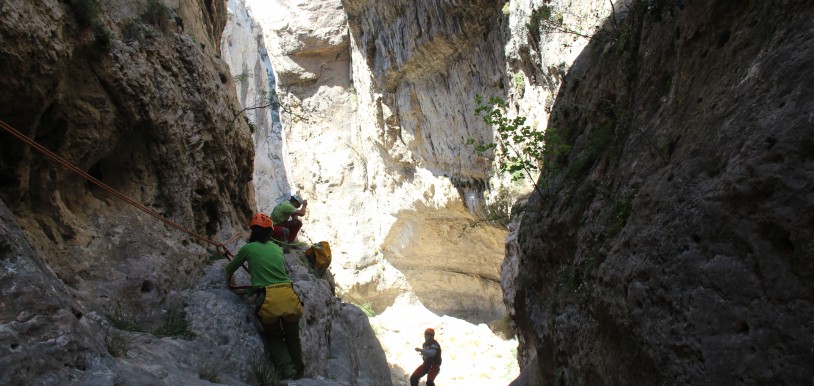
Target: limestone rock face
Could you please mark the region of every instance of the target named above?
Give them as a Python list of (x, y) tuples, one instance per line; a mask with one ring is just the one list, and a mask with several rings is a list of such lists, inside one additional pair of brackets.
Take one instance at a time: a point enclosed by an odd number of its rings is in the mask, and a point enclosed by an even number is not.
[[(491, 139), (492, 132), (474, 116), (474, 93), (495, 94), (504, 80), (500, 6), (485, 2), (473, 8), (441, 2), (376, 2), (361, 4), (332, 1), (246, 1), (262, 29), (281, 107), (275, 113), (281, 122), (279, 143), (275, 134), (269, 136), (269, 146), (261, 145), (262, 136), (254, 136), (258, 144), (257, 166), (261, 169), (261, 152), (269, 151), (268, 174), (285, 175), (289, 190), (278, 184), (262, 185), (257, 177), (257, 209), (267, 211), (294, 191), (310, 201), (301, 242), (330, 241), (334, 253), (332, 266), (341, 298), (361, 304), (369, 302), (374, 313), (402, 313), (402, 306), (428, 310), (436, 314), (463, 318), (472, 323), (492, 322), (505, 316), (498, 276), (505, 230), (484, 224), (470, 227), (478, 219), (491, 176), (490, 162), (480, 159), (466, 143), (467, 138)], [(481, 369), (473, 374), (472, 352), (464, 352), (447, 373), (449, 384), (491, 384), (508, 379), (504, 373), (517, 373), (512, 350), (492, 354), (490, 364), (501, 371)], [(402, 352), (403, 341), (415, 338), (409, 327), (422, 331), (425, 326), (405, 320), (396, 326), (379, 326), (377, 336), (400, 345), (386, 347), (394, 384), (403, 384), (414, 367), (415, 351)], [(394, 51), (410, 64), (387, 63), (390, 52), (375, 60), (367, 54), (378, 48), (383, 52)], [(472, 325), (472, 329), (452, 328), (445, 340), (468, 339), (465, 331), (487, 332)], [(491, 343), (502, 339), (493, 335), (482, 339), (483, 346), (498, 347)], [(488, 36), (489, 47), (481, 47), (484, 36)], [(402, 305), (398, 299), (419, 304)]]
[(481, 192), (489, 176), (489, 164), (478, 158), (466, 143), (465, 138), (487, 139), (491, 129), (477, 123), (473, 103), (475, 94), (493, 94), (502, 86), (503, 52), (500, 44), (501, 30), (499, 6), (495, 2), (477, 1), (462, 5), (439, 1), (417, 3), (408, 1), (376, 2), (348, 0), (342, 2), (348, 14), (354, 58), (354, 81), (358, 86), (362, 107), (359, 118), (374, 125), (361, 130), (376, 130), (369, 137), (377, 139), (377, 145), (386, 154), (385, 165), (411, 164), (449, 178), (466, 191)]
[(260, 204), (258, 210), (268, 212), (272, 209), (269, 205), (291, 190), (290, 186), (286, 152), (279, 115), (279, 98), (275, 89), (276, 79), (266, 47), (261, 27), (242, 1), (232, 0), (228, 2), (229, 20), (225, 27), (222, 40), (222, 57), (228, 63), (231, 70), (231, 76), (235, 81), (239, 103), (243, 108), (236, 120), (247, 120), (253, 132), (252, 138), (254, 143), (255, 155), (253, 174), (256, 200)]
[(814, 310), (812, 223), (812, 128), (814, 47), (811, 24), (814, 7), (810, 2), (793, 1), (781, 3), (681, 2), (634, 2), (619, 11), (566, 75), (548, 126), (558, 128), (564, 143), (574, 147), (567, 156), (548, 160), (559, 167), (543, 197), (532, 194), (504, 264), (504, 285), (520, 335), (523, 376), (513, 384), (621, 385), (631, 384), (806, 384), (814, 377), (812, 344), (814, 332), (809, 316)]
[[(248, 1), (251, 12), (263, 29), (280, 101), (281, 136), (270, 135), (268, 162), (256, 162), (271, 174), (286, 175), (290, 190), (277, 183), (262, 187), (257, 176), (258, 209), (268, 210), (294, 190), (310, 200), (303, 241), (331, 241), (340, 297), (371, 302), (374, 312), (399, 313), (397, 299), (417, 301), (435, 314), (457, 316), (475, 323), (494, 321), (504, 316), (499, 276), (505, 230), (483, 224), (470, 227), (484, 211), (484, 203), (503, 195), (510, 201), (521, 189), (494, 176), (491, 161), (477, 156), (467, 139), (490, 142), (494, 132), (475, 116), (474, 95), (501, 96), (514, 106), (510, 114), (527, 113), (538, 130), (544, 128), (548, 111), (534, 108), (551, 102), (564, 70), (560, 64), (571, 61), (588, 39), (569, 43), (573, 52), (557, 55), (564, 39), (548, 38), (531, 52), (525, 41), (535, 2), (487, 2), (401, 1), (375, 2), (363, 1)], [(400, 363), (399, 346), (386, 347), (393, 368), (412, 367), (412, 362)], [(462, 385), (477, 382), (468, 368), (460, 367)], [(604, 2), (591, 1), (579, 9), (600, 13)], [(480, 380), (488, 385), (505, 378), (501, 370)], [(403, 331), (379, 331), (390, 340), (406, 339)], [(496, 354), (495, 364), (514, 356), (509, 351)], [(525, 67), (523, 59), (536, 54), (538, 61)], [(515, 80), (517, 72), (524, 74), (521, 87)], [(585, 21), (587, 30), (598, 17)], [(259, 146), (264, 136), (254, 136)]]
[[(247, 219), (255, 210), (252, 180), (253, 148), (250, 128), (240, 113), (234, 78), (220, 56), (221, 33), (227, 21), (226, 3), (215, 1), (152, 3), (122, 1), (100, 2), (100, 9), (90, 7), (97, 2), (4, 1), (0, 9), (0, 119), (99, 182), (92, 184), (4, 131), (0, 131), (0, 279), (0, 384), (31, 384), (136, 385), (253, 384), (257, 381), (250, 365), (253, 354), (262, 364), (269, 364), (254, 318), (253, 306), (225, 288), (223, 265), (213, 244), (222, 242), (233, 251), (241, 245)], [(297, 250), (287, 257), (297, 289), (307, 304), (302, 336), (308, 374), (316, 379), (329, 371), (325, 364), (334, 357), (330, 371), (345, 374), (346, 384), (389, 385), (389, 375), (382, 348), (377, 346), (370, 327), (357, 308), (339, 302), (327, 282), (310, 275)], [(341, 383), (314, 379), (302, 384), (337, 385)], [(111, 188), (139, 206), (140, 210), (111, 192)]]
[[(206, 237), (224, 237), (251, 212), (251, 143), (245, 126), (225, 127), (234, 105), (229, 96), (224, 64), (215, 58), (212, 48), (181, 32), (181, 22), (174, 22), (169, 7), (149, 22), (141, 4), (116, 3), (95, 13), (62, 3), (48, 2), (5, 2), (2, 9), (3, 43), (3, 89), (0, 113), (4, 121), (102, 183), (152, 210)], [(101, 286), (100, 291), (115, 292), (128, 285), (139, 286), (145, 279), (166, 292), (177, 285), (189, 284), (200, 271), (204, 257), (199, 250), (175, 263), (168, 255), (192, 253), (186, 246), (188, 236), (166, 230), (160, 223), (3, 132), (2, 197), (12, 207), (33, 245), (43, 254), (58, 276), (75, 289)], [(111, 287), (108, 281), (113, 274), (145, 257), (158, 264)], [(171, 234), (166, 243), (154, 241)], [(96, 304), (100, 298), (92, 296), (88, 300)], [(195, 24), (188, 20), (185, 28), (193, 28)]]
[[(461, 105), (461, 99), (471, 102), (479, 90), (494, 88), (502, 77), (502, 51), (499, 42), (495, 49), (475, 49), (485, 35), (493, 42), (501, 32), (485, 20), (499, 20), (498, 6), (484, 2), (471, 9), (439, 3), (415, 4), (411, 2), (246, 2), (262, 26), (280, 100), (281, 144), (268, 147), (270, 152), (283, 149), (283, 159), (290, 190), (258, 189), (258, 209), (269, 210), (290, 192), (298, 192), (309, 201), (305, 241), (332, 241), (337, 282), (354, 296), (376, 301), (380, 310), (391, 304), (397, 295), (421, 287), (421, 298), (439, 314), (474, 315), (477, 321), (503, 315), (496, 266), (501, 257), (502, 230), (485, 226), (467, 241), (454, 237), (445, 239), (454, 251), (466, 250), (489, 264), (468, 264), (464, 269), (455, 269), (467, 257), (423, 248), (408, 247), (425, 242), (420, 235), (431, 235), (435, 241), (445, 231), (435, 232), (432, 218), (443, 218), (463, 233), (465, 226), (477, 218), (471, 213), (481, 207), (489, 175), (489, 163), (479, 159), (465, 143), (468, 137), (487, 138), (491, 129), (477, 124), (472, 104)], [(485, 294), (481, 301), (458, 305), (447, 292), (435, 290), (432, 283), (454, 282), (455, 291)], [(419, 275), (421, 271), (436, 271), (440, 276)], [(419, 233), (402, 233), (405, 229), (418, 227)], [(465, 12), (480, 16), (468, 19)], [(388, 240), (398, 241), (400, 245), (390, 245)], [(379, 47), (378, 56), (369, 56)], [(481, 236), (490, 241), (476, 242)]]
[[(100, 385), (118, 384), (139, 385), (209, 384), (206, 380), (229, 385), (254, 384), (256, 377), (253, 367), (269, 363), (251, 299), (243, 299), (225, 287), (224, 259), (207, 268), (201, 280), (192, 288), (180, 290), (175, 299), (184, 299), (183, 311), (192, 337), (182, 339), (157, 337), (149, 333), (120, 331), (94, 309), (70, 297), (76, 292), (62, 283), (28, 242), (20, 229), (13, 226), (15, 218), (4, 205), (0, 205), (0, 238), (4, 300), (0, 305), (3, 327), (0, 340), (8, 350), (0, 358), (4, 371), (0, 378), (3, 384), (77, 384)], [(316, 385), (388, 385), (391, 379), (384, 353), (364, 315), (357, 307), (339, 302), (327, 281), (311, 275), (300, 251), (285, 256), (296, 290), (305, 306), (301, 334), (307, 375), (316, 378), (302, 383)], [(119, 308), (114, 316), (121, 320), (138, 320), (137, 314), (150, 309)], [(245, 284), (248, 280), (247, 274), (238, 272), (238, 283)], [(335, 381), (317, 381), (321, 374)]]
[(67, 290), (54, 273), (35, 253), (19, 228), (14, 227), (14, 217), (6, 206), (0, 201), (0, 251), (4, 268), (1, 274), (3, 299), (0, 303), (0, 319), (4, 325), (0, 340), (3, 344), (3, 353), (0, 357), (0, 363), (4, 370), (0, 380), (4, 384), (16, 383), (37, 378), (43, 369), (59, 369), (64, 366), (84, 367), (87, 360), (105, 351), (101, 337), (94, 334), (95, 323), (89, 321), (80, 305), (67, 294)]

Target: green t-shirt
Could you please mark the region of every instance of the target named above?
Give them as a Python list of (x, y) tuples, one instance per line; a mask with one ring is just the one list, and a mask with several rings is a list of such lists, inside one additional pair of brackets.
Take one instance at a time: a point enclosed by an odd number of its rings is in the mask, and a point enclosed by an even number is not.
[(250, 274), (252, 287), (257, 288), (261, 288), (270, 285), (291, 282), (287, 275), (284, 260), (283, 252), (280, 246), (272, 242), (260, 243), (262, 242), (252, 242), (244, 245), (238, 252), (235, 258), (227, 265), (226, 270), (228, 275), (233, 274), (244, 262), (248, 262), (248, 267)]
[(275, 225), (283, 222), (287, 221), (293, 212), (298, 211), (290, 201), (284, 201), (278, 205), (272, 210), (271, 217), (272, 220)]

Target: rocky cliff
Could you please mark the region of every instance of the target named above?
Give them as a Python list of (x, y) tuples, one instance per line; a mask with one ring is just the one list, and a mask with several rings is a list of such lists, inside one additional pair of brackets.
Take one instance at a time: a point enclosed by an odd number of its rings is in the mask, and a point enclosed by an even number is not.
[[(439, 314), (473, 315), (478, 320), (491, 320), (502, 315), (495, 264), (500, 258), (499, 243), (477, 250), (493, 263), (485, 265), (466, 264), (467, 254), (448, 253), (440, 260), (436, 248), (402, 248), (406, 245), (436, 245), (442, 239), (460, 249), (470, 248), (473, 243), (436, 235), (432, 225), (436, 221), (464, 224), (475, 219), (463, 205), (481, 205), (488, 175), (488, 164), (477, 158), (465, 142), (469, 136), (486, 137), (490, 130), (476, 124), (471, 106), (459, 103), (463, 98), (471, 100), (482, 85), (481, 77), (500, 78), (502, 62), (500, 49), (473, 51), (483, 34), (500, 32), (484, 21), (498, 19), (499, 7), (491, 3), (468, 8), (440, 3), (417, 4), (412, 2), (326, 2), (318, 9), (290, 6), (290, 14), (277, 15), (268, 32), (283, 99), (289, 101), (307, 120), (283, 113), (282, 118), (295, 189), (314, 199), (309, 235), (334, 241), (342, 253), (338, 258), (337, 277), (355, 296), (372, 300), (382, 309), (392, 304), (397, 294), (412, 290)], [(470, 293), (486, 295), (477, 302), (486, 308), (454, 303), (457, 298), (435, 290), (431, 282), (476, 282), (482, 279), (486, 285)], [(485, 228), (471, 239), (500, 240), (500, 231)], [(394, 267), (402, 278), (377, 280), (382, 267)], [(470, 21), (466, 11), (485, 13)], [(436, 212), (428, 220), (421, 212)], [(479, 63), (477, 71), (469, 69), (473, 62)]]
[[(528, 115), (535, 129), (542, 129), (564, 70), (588, 40), (580, 36), (556, 34), (537, 36), (535, 46), (529, 46), (529, 21), (541, 5), (534, 1), (512, 2), (397, 1), (393, 2), (339, 1), (308, 2), (282, 1), (246, 1), (263, 32), (262, 40), (268, 49), (274, 85), (265, 94), (276, 93), (281, 105), (276, 112), (281, 126), (254, 138), (269, 143), (258, 147), (257, 165), (271, 174), (285, 175), (288, 187), (310, 199), (305, 239), (331, 241), (335, 252), (333, 268), (342, 298), (369, 303), (375, 313), (386, 312), (375, 320), (396, 380), (403, 382), (413, 365), (412, 356), (404, 353), (404, 341), (415, 338), (409, 331), (421, 331), (428, 323), (438, 326), (448, 341), (478, 340), (490, 348), (462, 347), (446, 368), (444, 378), (453, 384), (491, 384), (513, 378), (516, 371), (512, 349), (502, 349), (507, 341), (491, 333), (484, 334), (475, 324), (506, 318), (499, 281), (505, 231), (482, 220), (488, 212), (508, 214), (508, 205), (526, 186), (511, 183), (495, 173), (490, 159), (478, 156), (466, 140), (490, 141), (494, 132), (475, 115), (475, 94), (508, 98), (520, 113)], [(608, 7), (604, 1), (580, 2), (562, 18), (588, 34)], [(290, 191), (278, 184), (262, 185), (257, 177), (258, 208), (268, 210)], [(233, 65), (233, 75), (243, 78), (252, 63)], [(464, 328), (442, 315), (462, 318), (474, 324)], [(424, 307), (437, 314), (434, 319), (418, 309)], [(264, 118), (256, 121), (258, 133), (263, 132)], [(266, 82), (248, 78), (247, 87)], [(391, 326), (380, 321), (398, 321)], [(263, 162), (261, 152), (269, 153)]]
[[(417, 294), (420, 301), (438, 313), (466, 317), (477, 323), (501, 318), (505, 313), (500, 294), (498, 267), (502, 254), (503, 230), (486, 225), (467, 232), (466, 225), (477, 220), (490, 177), (490, 163), (476, 156), (465, 140), (470, 137), (487, 138), (492, 130), (477, 122), (471, 103), (478, 90), (498, 88), (503, 66), (501, 45), (474, 53), (483, 35), (500, 36), (500, 8), (497, 4), (459, 5), (436, 2), (393, 2), (383, 3), (347, 2), (247, 1), (262, 28), (275, 86), (267, 92), (278, 98), (279, 127), (267, 132), (259, 127), (255, 139), (269, 142), (258, 150), (258, 168), (268, 175), (285, 176), (286, 184), (261, 185), (257, 178), (258, 209), (268, 210), (290, 192), (298, 192), (309, 200), (308, 226), (303, 237), (312, 241), (327, 240), (334, 244), (334, 270), (345, 294), (374, 303), (377, 312), (387, 308), (401, 294)], [(457, 283), (440, 292), (438, 283)]]
[[(245, 221), (254, 210), (252, 128), (241, 118), (234, 78), (220, 56), (221, 35), (228, 18), (225, 1), (115, 1), (74, 0), (68, 1), (4, 1), (0, 8), (0, 118), (5, 124), (0, 136), (0, 312), (0, 384), (207, 384), (211, 381), (232, 384), (260, 383), (257, 364), (267, 364), (251, 305), (224, 287), (223, 261), (214, 244), (230, 239), (226, 246), (236, 250), (245, 231)], [(383, 354), (362, 311), (337, 301), (326, 281), (312, 276), (296, 250), (287, 257), (297, 289), (307, 302), (302, 336), (308, 376), (330, 376), (334, 381), (314, 381), (310, 384), (389, 384), (389, 376)], [(65, 161), (62, 165), (14, 137), (6, 127), (13, 127)], [(118, 197), (124, 197), (144, 207), (137, 208)], [(71, 168), (90, 178), (80, 178)]]
[[(23, 144), (6, 132), (0, 132), (0, 365), (3, 384), (259, 384), (261, 343), (249, 304), (223, 286), (223, 261), (208, 242), (240, 237), (248, 213), (268, 209), (293, 190), (310, 199), (305, 241), (331, 240), (339, 295), (372, 302), (378, 336), (388, 347), (389, 366), (365, 315), (334, 297), (328, 282), (309, 273), (297, 250), (287, 255), (297, 289), (307, 301), (302, 335), (308, 364), (306, 385), (388, 385), (391, 374), (402, 383), (415, 363), (410, 340), (389, 326), (409, 322), (409, 332), (433, 323), (448, 340), (443, 376), (449, 385), (508, 383), (517, 369), (502, 361), (515, 355), (483, 326), (476, 335), (455, 335), (474, 326), (444, 315), (457, 316), (476, 323), (502, 317), (504, 300), (521, 342), (516, 356), (523, 371), (515, 385), (580, 384), (804, 384), (812, 379), (812, 173), (812, 5), (805, 1), (761, 2), (634, 0), (628, 2), (521, 0), (508, 2), (437, 0), (249, 1), (253, 10), (276, 6), (255, 25), (240, 2), (202, 1), (148, 2), (75, 0), (30, 2), (11, 0), (0, 5), (0, 118), (90, 175), (187, 230), (175, 229), (119, 200)], [(491, 160), (478, 157), (466, 140), (491, 141), (495, 132), (475, 117), (474, 94), (507, 99), (509, 116), (525, 116), (533, 129), (547, 128), (547, 152), (537, 190), (515, 206), (502, 268), (501, 228), (472, 225), (500, 195), (514, 199), (521, 190), (495, 175)]]
[(812, 2), (634, 1), (616, 5), (616, 11), (567, 73), (554, 104), (548, 130), (556, 129), (562, 140), (549, 146), (570, 146), (570, 152), (545, 159), (550, 167), (538, 183), (549, 188), (514, 209), (521, 213), (504, 265), (504, 286), (521, 341), (519, 356), (523, 373), (515, 385), (724, 384), (809, 384), (814, 374), (814, 326), (811, 321), (813, 294), (812, 204), (814, 131)]

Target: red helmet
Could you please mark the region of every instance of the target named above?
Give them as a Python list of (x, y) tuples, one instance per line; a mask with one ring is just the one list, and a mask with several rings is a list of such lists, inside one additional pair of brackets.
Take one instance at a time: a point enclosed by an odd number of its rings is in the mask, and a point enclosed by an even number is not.
[(430, 334), (434, 336), (435, 332), (434, 329), (430, 328), (428, 328), (425, 330), (425, 334)]
[(273, 223), (271, 219), (268, 215), (260, 213), (256, 213), (252, 218), (249, 224), (250, 229), (255, 226), (258, 226), (262, 228), (269, 228), (273, 227)]

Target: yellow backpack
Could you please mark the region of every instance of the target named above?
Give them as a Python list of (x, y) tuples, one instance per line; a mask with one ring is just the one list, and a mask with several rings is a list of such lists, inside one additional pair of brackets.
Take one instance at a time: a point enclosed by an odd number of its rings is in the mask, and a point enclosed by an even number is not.
[(304, 252), (311, 266), (320, 274), (324, 275), (330, 264), (332, 259), (331, 249), (327, 241), (321, 241), (313, 245)]

